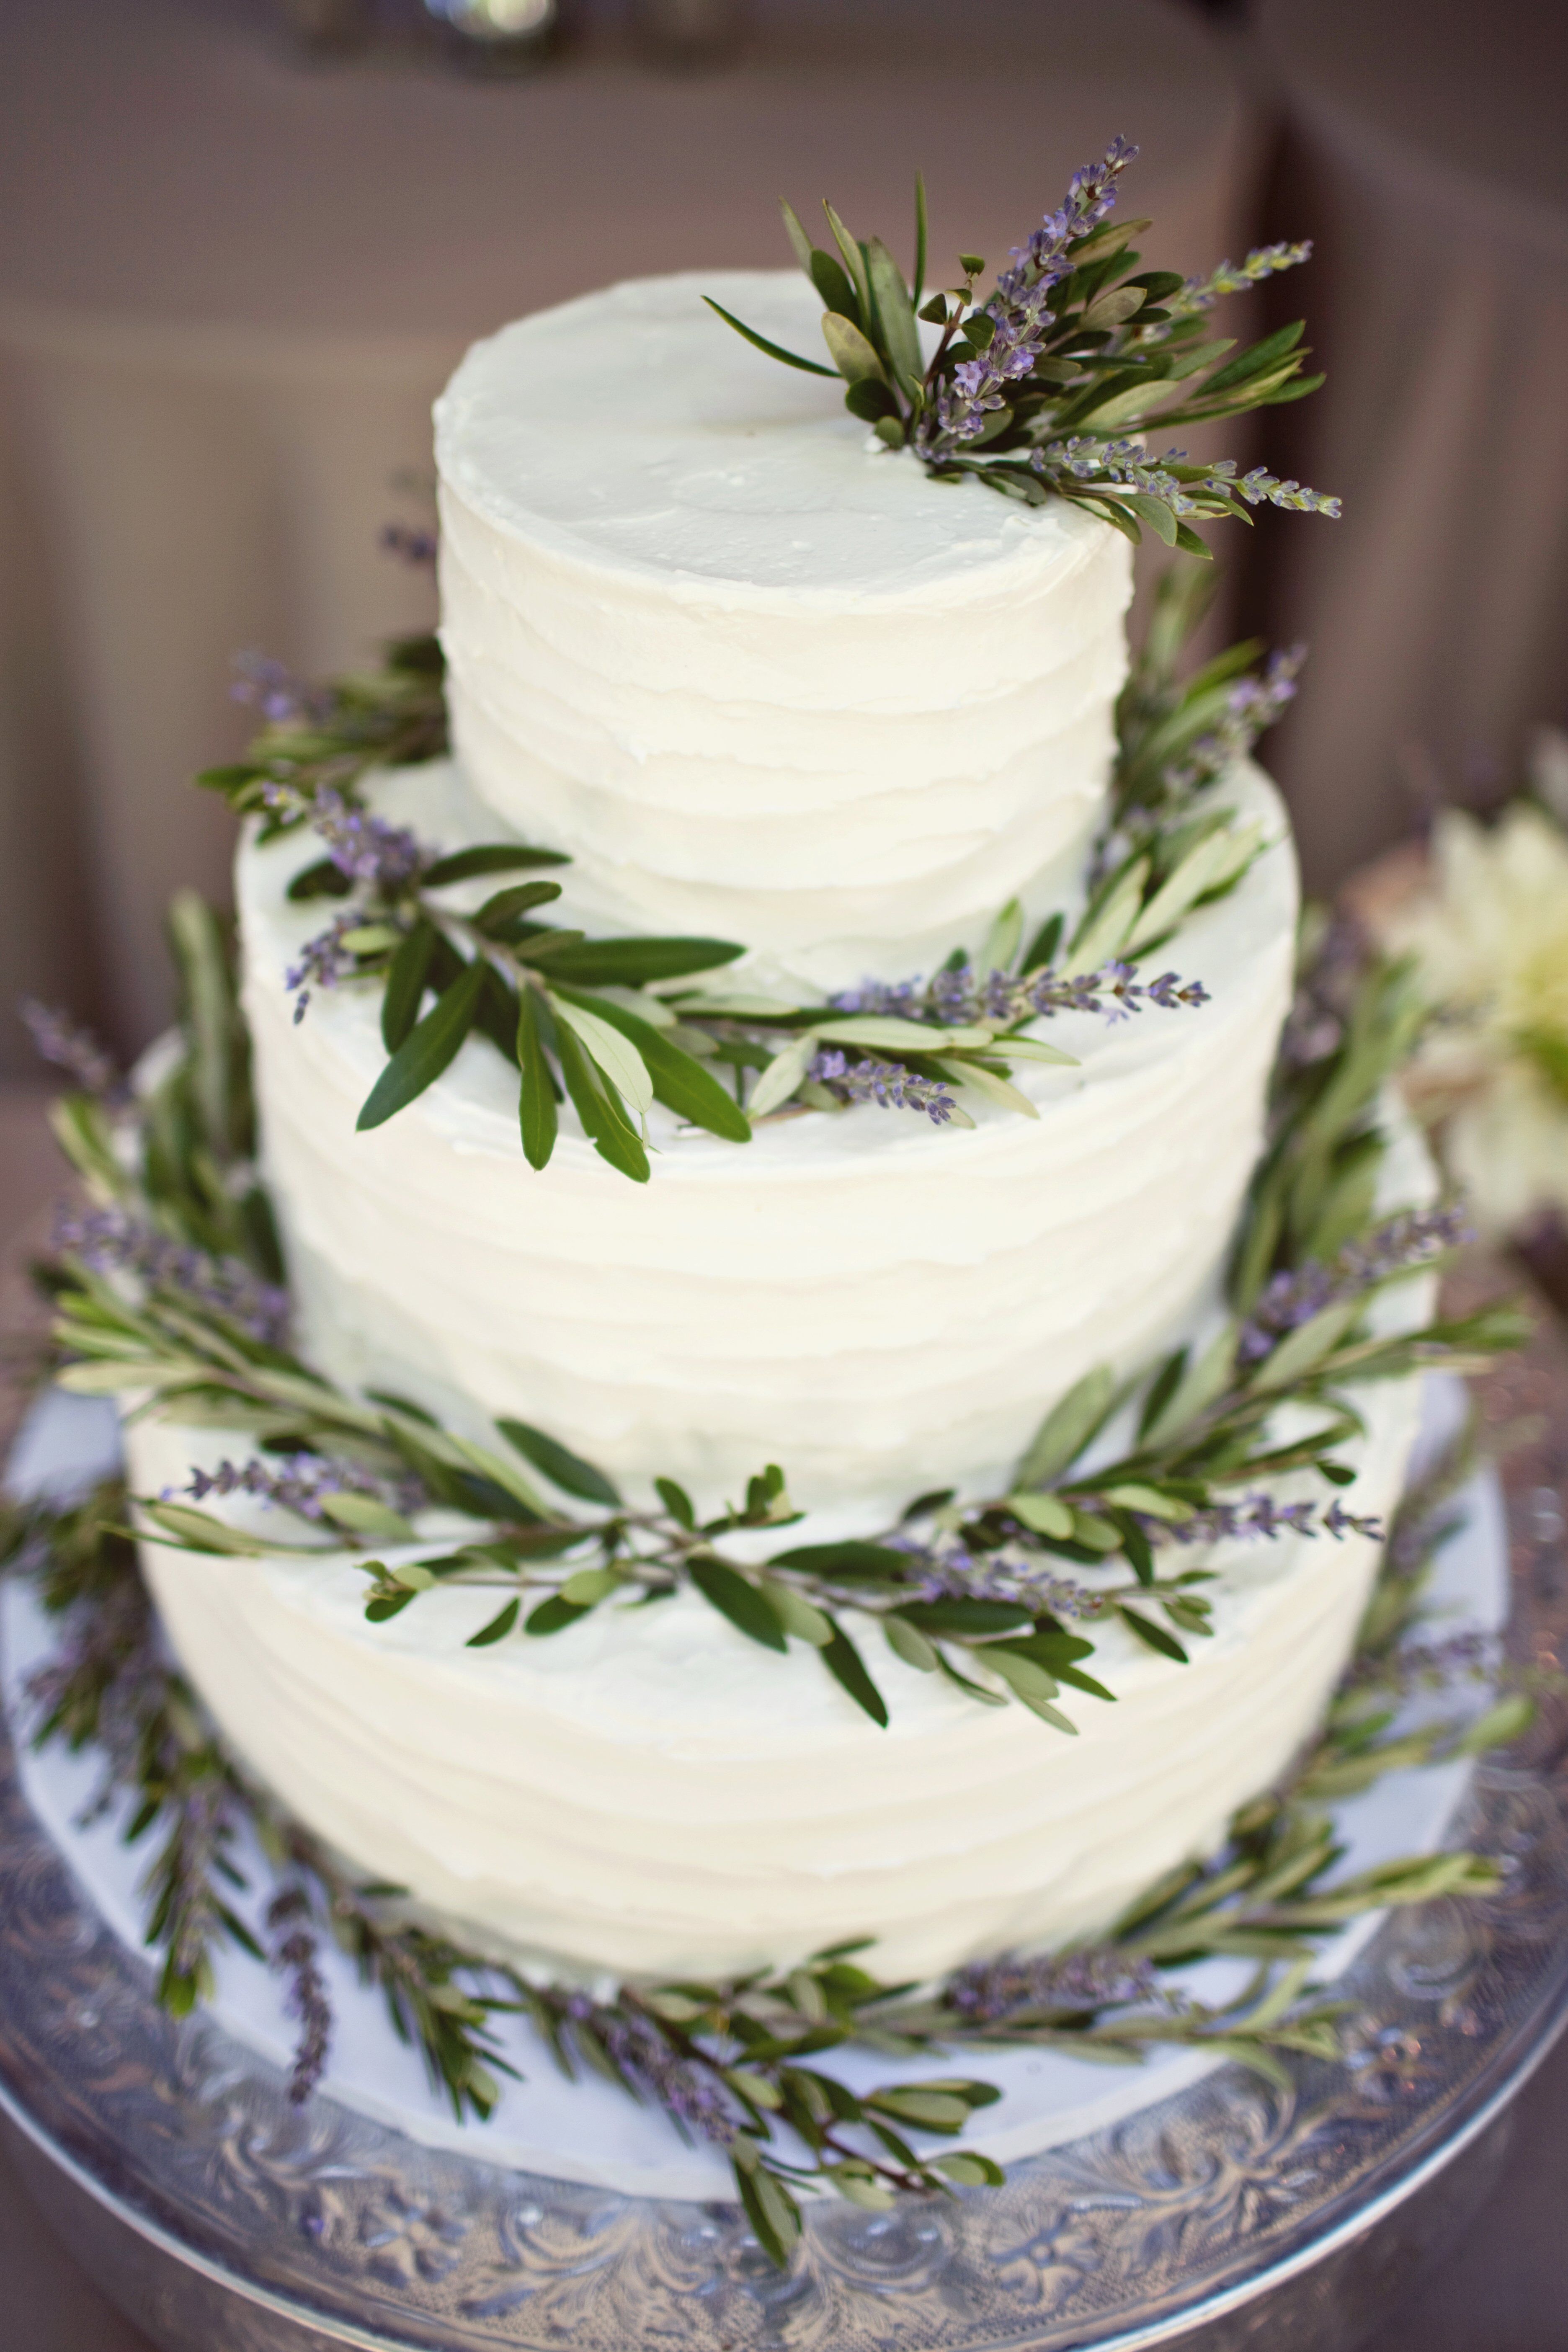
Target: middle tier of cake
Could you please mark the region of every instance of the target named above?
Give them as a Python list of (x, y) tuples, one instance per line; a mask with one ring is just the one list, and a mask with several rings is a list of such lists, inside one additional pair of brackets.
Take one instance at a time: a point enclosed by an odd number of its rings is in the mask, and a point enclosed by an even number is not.
[[(921, 1491), (1005, 1480), (1048, 1405), (1097, 1363), (1134, 1370), (1184, 1328), (1215, 1286), (1261, 1139), (1267, 1079), (1290, 989), (1297, 876), (1282, 809), (1264, 777), (1247, 768), (1222, 789), (1271, 841), (1237, 891), (1192, 916), (1161, 958), (1211, 992), (1201, 1008), (1148, 1009), (1115, 1025), (1089, 1014), (1058, 1018), (1047, 1033), (1082, 1065), (1020, 1075), (1038, 1118), (975, 1100), (972, 1131), (870, 1106), (784, 1118), (739, 1146), (684, 1129), (656, 1107), (652, 1181), (637, 1186), (605, 1165), (566, 1111), (554, 1159), (536, 1173), (519, 1148), (516, 1074), (489, 1044), (473, 1039), (433, 1087), (385, 1126), (356, 1134), (355, 1116), (384, 1061), (374, 991), (320, 993), (296, 1026), (282, 976), (320, 915), (285, 894), (309, 854), (295, 836), (242, 851), (238, 890), (267, 1177), (283, 1232), (305, 1353), (342, 1382), (402, 1391), (479, 1436), (501, 1414), (540, 1425), (644, 1497), (658, 1475), (680, 1480), (706, 1510), (742, 1494), (748, 1475), (776, 1460), (796, 1502), (847, 1529), (876, 1526)], [(453, 766), (443, 761), (374, 782), (374, 806), (447, 849), (496, 833)]]

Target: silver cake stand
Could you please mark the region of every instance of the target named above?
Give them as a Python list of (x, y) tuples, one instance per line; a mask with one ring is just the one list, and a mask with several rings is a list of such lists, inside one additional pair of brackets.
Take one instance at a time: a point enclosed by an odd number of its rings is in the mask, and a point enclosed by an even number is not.
[[(1013, 2167), (1005, 2188), (875, 2217), (836, 2203), (814, 2211), (791, 2273), (773, 2272), (733, 2208), (630, 2198), (504, 2168), (471, 2154), (426, 2146), (324, 2095), (291, 2111), (280, 2072), (200, 2016), (177, 2026), (153, 2005), (150, 1968), (109, 1929), (24, 1801), (11, 1743), (0, 1738), (0, 2107), (13, 2150), (40, 2204), (105, 2291), (168, 2352), (324, 2352), (331, 2347), (486, 2352), (1017, 2352), (1183, 2343), (1349, 2352), (1430, 2247), (1454, 2237), (1501, 2164), (1510, 2103), (1568, 2018), (1568, 1746), (1561, 1717), (1540, 1724), (1523, 1750), (1479, 1770), (1455, 1835), (1503, 1864), (1502, 1889), (1484, 1905), (1440, 1901), (1389, 1919), (1341, 1982), (1353, 2001), (1347, 2063), (1300, 2064), (1289, 2094), (1227, 2067), (1103, 2130)], [(1568, 1381), (1544, 1350), (1493, 1375), (1484, 1406), (1494, 1422), (1534, 1416), (1536, 1434), (1506, 1468), (1515, 1655), (1554, 1663), (1568, 1629), (1568, 1568), (1561, 1506), (1568, 1466)]]

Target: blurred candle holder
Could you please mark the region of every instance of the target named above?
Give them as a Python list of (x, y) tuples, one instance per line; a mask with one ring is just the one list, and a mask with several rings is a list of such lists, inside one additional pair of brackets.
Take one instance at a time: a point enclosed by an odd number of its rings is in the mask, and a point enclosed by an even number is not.
[(643, 47), (669, 63), (700, 65), (721, 60), (739, 47), (747, 17), (744, 0), (632, 0), (632, 25)]
[(450, 55), (470, 69), (500, 75), (527, 69), (548, 51), (560, 27), (559, 0), (424, 0), (425, 12), (447, 38)]

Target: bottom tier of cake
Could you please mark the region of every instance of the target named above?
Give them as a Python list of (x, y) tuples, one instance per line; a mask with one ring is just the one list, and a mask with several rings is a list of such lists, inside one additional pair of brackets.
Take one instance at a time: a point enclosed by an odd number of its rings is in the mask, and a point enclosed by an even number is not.
[[(976, 1955), (1053, 1946), (1104, 1927), (1160, 1873), (1215, 1848), (1234, 1807), (1274, 1780), (1313, 1729), (1350, 1649), (1377, 1558), (1374, 1541), (1284, 1535), (1184, 1558), (1214, 1570), (1214, 1633), (1184, 1665), (1150, 1654), (1115, 1626), (1096, 1627), (1093, 1665), (1115, 1703), (1072, 1695), (1073, 1738), (1015, 1705), (990, 1709), (891, 1657), (870, 1624), (858, 1624), (889, 1700), (890, 1725), (878, 1730), (798, 1644), (784, 1657), (751, 1644), (690, 1591), (654, 1611), (602, 1611), (555, 1638), (464, 1647), (495, 1609), (494, 1591), (438, 1588), (389, 1622), (365, 1622), (363, 1569), (341, 1553), (228, 1560), (144, 1545), (145, 1567), (176, 1651), (237, 1751), (292, 1810), (361, 1868), (468, 1928), (473, 1939), (565, 1975), (710, 1976), (790, 1961), (847, 1937), (874, 1937), (878, 1971), (893, 1979), (931, 1977)], [(1418, 1415), (1416, 1382), (1369, 1388), (1348, 1508), (1386, 1517), (1397, 1501)], [(141, 1421), (127, 1432), (133, 1486), (153, 1495), (245, 1446), (230, 1435)], [(1425, 1282), (1385, 1300), (1384, 1313), (1405, 1322)]]

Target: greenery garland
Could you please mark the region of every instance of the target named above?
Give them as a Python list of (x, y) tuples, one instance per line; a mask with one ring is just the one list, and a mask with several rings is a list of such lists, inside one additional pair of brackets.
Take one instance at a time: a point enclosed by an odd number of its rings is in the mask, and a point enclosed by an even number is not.
[[(1047, 1413), (1003, 1492), (976, 1501), (945, 1491), (920, 1496), (876, 1538), (788, 1544), (758, 1565), (724, 1549), (738, 1530), (783, 1531), (797, 1520), (779, 1466), (760, 1465), (742, 1499), (705, 1518), (675, 1480), (656, 1479), (657, 1504), (628, 1506), (608, 1475), (542, 1430), (504, 1418), (490, 1446), (443, 1428), (409, 1399), (336, 1389), (289, 1349), (269, 1217), (254, 1175), (245, 1040), (220, 926), (197, 902), (183, 900), (174, 929), (184, 973), (185, 1048), (143, 1105), (79, 1093), (62, 1106), (58, 1130), (99, 1205), (62, 1229), (53, 1284), (62, 1384), (79, 1392), (150, 1395), (163, 1418), (247, 1433), (254, 1458), (194, 1475), (185, 1494), (140, 1498), (142, 1523), (163, 1540), (212, 1555), (348, 1550), (364, 1567), (366, 1617), (384, 1622), (439, 1582), (496, 1588), (499, 1606), (472, 1644), (562, 1634), (606, 1602), (657, 1601), (686, 1583), (752, 1642), (807, 1648), (879, 1726), (889, 1719), (881, 1685), (845, 1619), (853, 1611), (905, 1667), (940, 1674), (978, 1704), (1023, 1703), (1059, 1732), (1073, 1732), (1063, 1687), (1103, 1703), (1112, 1696), (1089, 1671), (1097, 1625), (1110, 1620), (1176, 1663), (1208, 1632), (1210, 1569), (1180, 1565), (1182, 1548), (1231, 1537), (1380, 1531), (1333, 1500), (1278, 1500), (1274, 1482), (1309, 1472), (1331, 1493), (1355, 1476), (1335, 1451), (1362, 1430), (1355, 1389), (1437, 1362), (1468, 1369), (1521, 1336), (1519, 1314), (1506, 1306), (1392, 1334), (1368, 1330), (1365, 1310), (1382, 1288), (1430, 1264), (1462, 1228), (1452, 1209), (1375, 1217), (1380, 1099), (1417, 1019), (1402, 972), (1384, 965), (1347, 971), (1331, 956), (1304, 989), (1275, 1076), (1270, 1143), (1253, 1183), (1233, 1252), (1230, 1313), (1200, 1351), (1179, 1349), (1128, 1383), (1096, 1369)], [(214, 1490), (261, 1496), (293, 1516), (300, 1541), (255, 1538), (200, 1507)], [(459, 1542), (420, 1536), (419, 1516), (430, 1507), (461, 1515), (470, 1528)], [(1287, 1439), (1274, 1433), (1286, 1404), (1309, 1416)]]
[[(1162, 1572), (1172, 1538), (1312, 1525), (1316, 1505), (1276, 1504), (1254, 1481), (1315, 1467), (1331, 1485), (1351, 1475), (1328, 1450), (1356, 1431), (1355, 1387), (1434, 1361), (1468, 1365), (1521, 1335), (1510, 1308), (1380, 1338), (1363, 1328), (1365, 1301), (1451, 1237), (1447, 1215), (1373, 1220), (1381, 1095), (1415, 1021), (1402, 974), (1322, 943), (1306, 973), (1274, 1083), (1270, 1138), (1237, 1237), (1228, 1321), (1195, 1360), (1179, 1352), (1124, 1392), (1097, 1373), (1048, 1415), (1005, 1495), (981, 1505), (925, 1496), (884, 1542), (784, 1549), (761, 1569), (722, 1555), (733, 1528), (782, 1526), (792, 1517), (780, 1475), (760, 1472), (742, 1507), (700, 1524), (679, 1488), (661, 1481), (659, 1512), (627, 1509), (603, 1475), (541, 1432), (503, 1423), (496, 1446), (476, 1447), (396, 1398), (337, 1391), (287, 1349), (275, 1239), (256, 1174), (247, 1047), (221, 924), (189, 897), (173, 920), (184, 987), (181, 1052), (134, 1102), (89, 1046), (58, 1028), (53, 1048), (89, 1082), (58, 1107), (58, 1128), (93, 1204), (63, 1223), (58, 1254), (39, 1274), (57, 1307), (55, 1375), (79, 1392), (145, 1391), (174, 1420), (248, 1430), (258, 1453), (226, 1483), (294, 1508), (305, 1533), (362, 1558), (373, 1618), (406, 1607), (436, 1580), (498, 1581), (507, 1595), (479, 1643), (528, 1634), (561, 1633), (610, 1597), (654, 1596), (686, 1580), (743, 1633), (775, 1649), (803, 1642), (878, 1722), (886, 1707), (841, 1612), (878, 1623), (900, 1662), (946, 1675), (978, 1702), (1020, 1701), (1064, 1731), (1063, 1686), (1100, 1698), (1081, 1627), (1108, 1612), (1173, 1661), (1205, 1626), (1201, 1571)], [(611, 1998), (531, 1982), (408, 1916), (394, 1890), (362, 1885), (239, 1770), (162, 1648), (136, 1566), (128, 1496), (113, 1485), (71, 1508), (16, 1511), (4, 1549), (62, 1624), (61, 1654), (34, 1682), (38, 1734), (103, 1754), (105, 1794), (128, 1800), (127, 1835), (162, 1839), (147, 1880), (162, 1999), (183, 2012), (209, 1988), (212, 1947), (226, 1937), (273, 1962), (300, 2028), (293, 2092), (307, 2097), (326, 2066), (333, 2022), (318, 1962), (323, 1935), (341, 1941), (460, 2115), (489, 2113), (509, 2063), (495, 2030), (503, 2012), (525, 2013), (564, 2069), (595, 2068), (726, 2152), (758, 2242), (784, 2263), (799, 2231), (802, 2187), (826, 2186), (863, 2207), (995, 2181), (999, 2168), (967, 2145), (941, 2151), (996, 2094), (982, 2077), (941, 2073), (856, 2094), (835, 2073), (830, 2053), (852, 2042), (905, 2060), (1017, 2043), (1128, 2058), (1173, 2042), (1279, 2075), (1284, 2053), (1339, 2051), (1339, 2005), (1308, 1986), (1318, 1938), (1357, 1913), (1492, 1885), (1492, 1865), (1466, 1853), (1413, 1858), (1336, 1885), (1329, 1801), (1390, 1769), (1511, 1739), (1530, 1718), (1529, 1691), (1405, 1732), (1394, 1720), (1404, 1690), (1484, 1670), (1473, 1646), (1413, 1643), (1426, 1560), (1445, 1523), (1437, 1492), (1413, 1496), (1388, 1548), (1354, 1663), (1317, 1748), (1288, 1785), (1242, 1809), (1224, 1853), (1153, 1888), (1101, 1942), (1044, 1959), (1001, 1957), (927, 1988), (882, 1984), (855, 1947), (737, 1983), (624, 1987)], [(268, 1549), (190, 1501), (142, 1500), (161, 1539), (228, 1554)], [(1194, 2000), (1169, 1972), (1216, 1953), (1257, 1963), (1246, 1992), (1216, 2009)], [(466, 1514), (474, 1532), (457, 1550), (419, 1542), (412, 1513), (431, 1502)], [(1121, 1400), (1136, 1412), (1137, 1433), (1111, 1462), (1088, 1451)], [(243, 1827), (259, 1841), (272, 1881), (247, 1888), (237, 1855)], [(1311, 1409), (1311, 1435), (1281, 1445), (1269, 1428), (1287, 1402)]]
[[(1468, 1434), (1405, 1504), (1324, 1733), (1288, 1782), (1241, 1809), (1219, 1855), (1169, 1875), (1130, 1908), (1102, 1941), (1047, 1958), (1001, 1959), (960, 1970), (935, 1988), (885, 1985), (867, 1969), (863, 1947), (843, 1946), (784, 1974), (621, 1990), (605, 1997), (532, 1981), (408, 1916), (396, 1890), (359, 1882), (238, 1769), (160, 1643), (115, 1482), (65, 1509), (38, 1502), (11, 1507), (0, 1534), (0, 1567), (26, 1575), (62, 1634), (58, 1655), (30, 1680), (36, 1747), (56, 1740), (102, 1757), (100, 1804), (121, 1803), (127, 1840), (160, 1839), (147, 1874), (148, 1942), (163, 1954), (158, 1997), (176, 2015), (212, 1991), (212, 1948), (226, 1938), (283, 1974), (300, 2033), (289, 2095), (306, 2101), (326, 2071), (334, 2021), (318, 1962), (324, 1936), (340, 1943), (460, 2117), (493, 2111), (500, 2074), (514, 2074), (495, 2030), (503, 2013), (526, 2016), (563, 2072), (596, 2071), (729, 2155), (740, 2200), (767, 2256), (783, 2265), (800, 2232), (802, 2188), (828, 2188), (862, 2208), (1000, 2181), (1001, 2168), (968, 2146), (937, 2153), (915, 2143), (955, 2137), (999, 2093), (983, 2079), (943, 2074), (854, 2094), (832, 2069), (832, 2052), (854, 2044), (901, 2059), (1020, 2045), (1130, 2061), (1171, 2044), (1239, 2062), (1283, 2084), (1287, 2053), (1342, 2057), (1343, 2002), (1310, 1990), (1312, 1960), (1325, 1937), (1361, 1914), (1447, 1895), (1484, 1895), (1499, 1883), (1494, 1864), (1475, 1853), (1446, 1851), (1331, 1881), (1340, 1852), (1328, 1806), (1394, 1769), (1479, 1753), (1524, 1731), (1534, 1705), (1526, 1688), (1401, 1732), (1394, 1717), (1409, 1691), (1487, 1671), (1463, 1639), (1435, 1650), (1414, 1641), (1429, 1561), (1456, 1524), (1447, 1503), (1473, 1461)], [(1173, 1973), (1221, 1954), (1255, 1963), (1237, 1998), (1213, 2008), (1183, 1990)], [(236, 1855), (242, 1829), (259, 1843), (269, 1881), (249, 1885)]]
[[(506, 1421), (489, 1447), (448, 1433), (406, 1399), (336, 1391), (289, 1349), (277, 1239), (255, 1170), (248, 1055), (222, 924), (189, 895), (173, 911), (184, 998), (182, 1049), (138, 1100), (57, 1020), (44, 1042), (84, 1080), (56, 1122), (91, 1198), (39, 1276), (57, 1305), (55, 1375), (79, 1392), (143, 1392), (173, 1420), (247, 1432), (255, 1458), (136, 1507), (163, 1540), (216, 1554), (274, 1551), (198, 1507), (211, 1488), (262, 1495), (296, 1514), (310, 1549), (353, 1550), (367, 1572), (366, 1615), (384, 1620), (440, 1580), (498, 1584), (505, 1597), (475, 1644), (561, 1633), (611, 1598), (654, 1600), (686, 1582), (752, 1641), (808, 1646), (875, 1722), (887, 1706), (843, 1614), (875, 1623), (905, 1666), (942, 1674), (979, 1703), (1021, 1702), (1064, 1732), (1063, 1685), (1103, 1701), (1084, 1627), (1110, 1616), (1173, 1662), (1208, 1629), (1203, 1570), (1168, 1568), (1172, 1544), (1279, 1529), (1378, 1532), (1330, 1502), (1280, 1502), (1257, 1483), (1313, 1471), (1332, 1489), (1354, 1477), (1334, 1451), (1361, 1429), (1355, 1389), (1436, 1361), (1467, 1369), (1522, 1335), (1512, 1308), (1384, 1336), (1367, 1328), (1367, 1304), (1385, 1285), (1430, 1263), (1458, 1230), (1452, 1211), (1374, 1217), (1382, 1093), (1418, 1021), (1404, 973), (1313, 937), (1272, 1089), (1269, 1140), (1236, 1240), (1226, 1322), (1198, 1354), (1181, 1349), (1127, 1385), (1095, 1371), (1048, 1414), (1001, 1496), (924, 1495), (878, 1541), (786, 1547), (761, 1567), (723, 1555), (726, 1536), (794, 1520), (782, 1472), (761, 1468), (741, 1504), (703, 1521), (674, 1481), (658, 1480), (658, 1509), (628, 1507), (605, 1475), (539, 1430)], [(1331, 1886), (1337, 1848), (1324, 1804), (1391, 1768), (1511, 1739), (1530, 1718), (1529, 1693), (1406, 1733), (1393, 1723), (1401, 1691), (1477, 1667), (1412, 1643), (1423, 1574), (1445, 1521), (1433, 1491), (1409, 1500), (1323, 1738), (1289, 1785), (1242, 1809), (1224, 1853), (1155, 1887), (1100, 1943), (1045, 1959), (1000, 1958), (928, 1988), (882, 1985), (847, 1946), (782, 1976), (622, 1990), (612, 1999), (531, 1982), (407, 1916), (394, 1890), (361, 1885), (240, 1772), (162, 1650), (135, 1562), (131, 1498), (113, 1485), (69, 1509), (14, 1512), (5, 1549), (63, 1625), (61, 1655), (35, 1681), (38, 1734), (103, 1752), (106, 1794), (132, 1797), (128, 1836), (163, 1836), (148, 1880), (163, 2000), (183, 2012), (209, 1988), (212, 1946), (228, 1937), (280, 1969), (301, 2031), (293, 2088), (305, 2098), (325, 2069), (332, 2023), (317, 1958), (323, 1934), (341, 1940), (461, 2115), (494, 2107), (500, 2013), (525, 2012), (565, 2070), (592, 2066), (729, 2152), (740, 2198), (769, 2257), (787, 2261), (807, 2182), (867, 2206), (996, 2180), (999, 2168), (968, 2147), (930, 2155), (915, 2143), (956, 2135), (997, 2094), (984, 2081), (944, 2074), (854, 2095), (826, 2062), (849, 2042), (902, 2058), (1013, 2042), (1129, 2057), (1174, 2041), (1280, 2075), (1282, 2053), (1337, 2053), (1339, 2005), (1307, 1990), (1317, 1938), (1358, 1912), (1491, 1886), (1491, 1864), (1467, 1853), (1419, 1857)], [(297, 877), (297, 896), (360, 894), (337, 936), (351, 968), (384, 986), (423, 920), (462, 962), (483, 1034), (496, 946), (518, 948), (519, 1003), (531, 989), (529, 909), (436, 920), (424, 901), (466, 876), (420, 854), (397, 886), (358, 790), (370, 767), (434, 756), (445, 743), (438, 654), (411, 640), (375, 678), (341, 681), (305, 708), (291, 685), (262, 681), (276, 706), (249, 761), (208, 780), (277, 830), (323, 818), (333, 846), (373, 845), (369, 878), (330, 857)], [(1085, 917), (1116, 950), (1235, 882), (1230, 819), (1202, 797), (1289, 692), (1289, 672), (1241, 646), (1183, 686), (1174, 666), (1195, 599), (1171, 583), (1121, 706), (1121, 753)], [(669, 982), (671, 942), (591, 943), (567, 937), (549, 988)], [(1219, 2010), (1192, 2000), (1164, 1972), (1221, 1952), (1257, 1962), (1247, 1990)], [(779, 1012), (689, 1012), (674, 1024), (753, 1050)], [(420, 992), (401, 991), (405, 1045), (450, 1002), (435, 950)], [(276, 1876), (259, 1917), (235, 1856), (247, 1825)], [(420, 1540), (417, 1515), (430, 1506), (463, 1513), (473, 1532), (457, 1548)], [(988, 976), (1026, 980), (1038, 966), (999, 929)], [(942, 1048), (942, 1063), (1016, 1051), (1011, 1030)], [(1271, 1433), (1284, 1405), (1308, 1408), (1308, 1433), (1281, 1444)], [(578, 1100), (557, 1024), (555, 1063)]]

